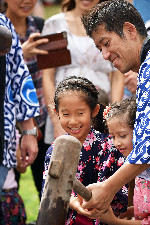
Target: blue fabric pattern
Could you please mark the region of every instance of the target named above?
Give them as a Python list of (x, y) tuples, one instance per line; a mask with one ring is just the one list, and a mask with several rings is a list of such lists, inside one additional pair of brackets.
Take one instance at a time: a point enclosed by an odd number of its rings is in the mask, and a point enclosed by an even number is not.
[(26, 120), (32, 117), (39, 116), (39, 105), (36, 94), (36, 91), (33, 84), (32, 79), (30, 75), (27, 67), (24, 62), (23, 55), (20, 42), (15, 31), (13, 26), (8, 18), (1, 14), (0, 15), (0, 25), (5, 26), (11, 31), (12, 35), (12, 46), (10, 52), (6, 56), (6, 86), (5, 90), (4, 111), (4, 127), (5, 131), (4, 144), (4, 156), (3, 165), (8, 167), (8, 168), (16, 166), (16, 154), (15, 156), (16, 148), (16, 135), (15, 130), (16, 120), (21, 121)]
[[(39, 128), (45, 124), (47, 116), (47, 109), (43, 93), (42, 80), (42, 71), (39, 71), (37, 61), (37, 57), (35, 56), (30, 57), (32, 58), (24, 58), (25, 61), (28, 67), (30, 74), (31, 74), (34, 85), (36, 88), (36, 92), (40, 106), (40, 115), (35, 118), (35, 120)], [(37, 24), (36, 24), (33, 16), (29, 16), (27, 19), (27, 29), (25, 37), (22, 37), (22, 36), (18, 34), (19, 39), (22, 45), (25, 41), (27, 41), (29, 37), (32, 33), (35, 33), (40, 32), (38, 28), (37, 29)]]
[(136, 119), (134, 127), (133, 138), (133, 150), (127, 158), (125, 162), (127, 164), (144, 164), (142, 163), (150, 164), (150, 51), (149, 51), (145, 60), (141, 65), (138, 77), (137, 98), (137, 108)]

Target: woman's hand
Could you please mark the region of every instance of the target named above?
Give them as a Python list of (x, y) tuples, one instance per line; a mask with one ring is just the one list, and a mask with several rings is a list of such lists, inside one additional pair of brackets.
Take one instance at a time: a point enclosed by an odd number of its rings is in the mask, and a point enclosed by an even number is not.
[(34, 33), (30, 35), (27, 41), (23, 43), (21, 47), (22, 47), (24, 57), (26, 58), (30, 58), (37, 55), (38, 54), (44, 55), (48, 54), (48, 52), (44, 50), (41, 50), (37, 48), (38, 45), (43, 44), (48, 42), (48, 39), (46, 38), (40, 39), (35, 41), (34, 38), (35, 40), (35, 38), (40, 36), (40, 33)]

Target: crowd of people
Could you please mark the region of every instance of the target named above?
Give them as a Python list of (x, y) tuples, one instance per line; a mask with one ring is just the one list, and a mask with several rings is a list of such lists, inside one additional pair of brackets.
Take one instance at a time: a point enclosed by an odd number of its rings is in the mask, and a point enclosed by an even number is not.
[[(44, 21), (44, 10), (39, 17), (34, 15), (35, 7), (43, 7), (43, 1), (33, 0), (3, 0), (0, 4), (0, 25), (5, 27), (12, 33), (12, 44), (8, 53), (0, 57), (1, 72), (6, 76), (3, 83), (4, 93), (4, 107), (0, 133), (0, 172), (4, 175), (0, 177), (0, 224), (18, 225), (25, 224), (27, 219), (25, 207), (22, 199), (18, 192), (20, 173), (24, 173), (30, 164), (34, 181), (38, 192), (40, 201), (47, 174), (56, 137), (66, 133), (77, 138), (82, 145), (76, 176), (78, 180), (92, 192), (92, 198), (87, 202), (76, 193), (72, 191), (65, 225), (91, 224), (102, 225), (150, 224), (150, 178), (149, 159), (150, 152), (149, 148), (150, 133), (149, 102), (150, 94), (149, 75), (150, 67), (149, 58), (150, 42), (148, 33), (149, 21), (145, 24), (139, 12), (134, 6), (135, 1), (117, 0), (96, 0), (92, 1), (68, 0), (61, 1), (61, 13), (52, 16)], [(38, 39), (40, 35), (54, 34), (63, 31), (67, 33), (68, 47), (71, 57), (71, 64), (42, 70), (38, 69), (37, 55), (47, 55), (48, 51), (39, 49), (38, 45), (48, 43), (48, 38)]]

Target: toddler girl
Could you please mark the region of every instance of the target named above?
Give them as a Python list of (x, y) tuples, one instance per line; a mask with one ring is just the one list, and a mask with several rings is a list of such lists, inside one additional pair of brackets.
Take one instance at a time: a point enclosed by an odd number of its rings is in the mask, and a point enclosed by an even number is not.
[[(8, 172), (6, 179), (4, 183), (2, 191), (2, 195), (0, 199), (0, 225), (25, 225), (26, 223), (26, 213), (24, 204), (22, 199), (18, 191), (18, 184), (15, 179), (15, 175), (14, 168), (11, 168)], [(21, 173), (24, 173), (26, 170), (26, 168), (21, 166), (22, 164), (20, 147), (19, 144), (21, 136), (19, 133), (18, 129), (16, 129), (16, 149), (17, 165), (16, 169)]]
[[(132, 143), (134, 124), (136, 116), (136, 100), (133, 96), (131, 98), (123, 100), (119, 103), (114, 103), (111, 107), (107, 107), (107, 109), (104, 113), (104, 115), (109, 132), (113, 139), (113, 143), (118, 150), (126, 157), (129, 155), (133, 148), (133, 143)], [(134, 207), (129, 207), (127, 211), (121, 218), (124, 216), (135, 216), (135, 220), (130, 220), (120, 219), (115, 216), (110, 208), (105, 214), (100, 215), (100, 220), (109, 224), (110, 225), (133, 225), (138, 225), (143, 225), (150, 224), (150, 178), (148, 175), (149, 169), (137, 176), (135, 180), (134, 197)]]
[[(74, 136), (81, 142), (82, 146), (79, 163), (78, 166), (76, 176), (85, 186), (92, 183), (99, 182), (103, 181), (113, 174), (124, 162), (124, 158), (122, 154), (112, 145), (112, 141), (109, 135), (95, 130), (91, 127), (92, 119), (96, 116), (98, 112), (100, 107), (98, 103), (98, 92), (94, 85), (86, 78), (78, 77), (72, 76), (74, 77), (69, 77), (62, 81), (58, 86), (56, 90), (54, 99), (55, 105), (55, 109), (56, 113), (59, 118), (62, 128), (70, 135)], [(91, 225), (95, 224), (95, 220), (88, 218), (88, 212), (81, 208), (82, 201), (79, 199), (77, 194), (73, 192), (70, 200), (68, 216), (66, 222), (67, 225), (78, 224), (86, 224)], [(123, 187), (116, 195), (112, 203), (113, 208), (116, 213), (125, 212), (127, 205), (127, 187)], [(51, 154), (53, 150), (53, 143), (49, 149), (48, 149), (45, 160), (44, 183), (45, 181), (50, 161)]]

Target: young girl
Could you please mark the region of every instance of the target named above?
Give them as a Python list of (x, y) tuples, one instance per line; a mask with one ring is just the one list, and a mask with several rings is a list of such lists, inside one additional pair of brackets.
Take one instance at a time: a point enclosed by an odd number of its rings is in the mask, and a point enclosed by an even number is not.
[[(104, 114), (109, 132), (113, 139), (113, 143), (118, 150), (126, 157), (129, 155), (133, 148), (133, 144), (132, 142), (134, 125), (136, 114), (136, 101), (134, 97), (123, 100), (119, 103), (115, 103), (110, 107), (108, 107)], [(147, 170), (135, 178), (134, 201), (134, 207), (129, 207), (127, 211), (124, 216), (128, 216), (135, 217), (135, 220), (130, 220), (120, 219), (115, 216), (110, 208), (105, 214), (100, 215), (99, 220), (107, 223), (110, 225), (146, 225), (150, 225), (150, 183), (149, 179), (146, 179), (147, 175)]]
[[(58, 86), (56, 90), (54, 99), (55, 105), (55, 110), (60, 121), (62, 128), (70, 135), (74, 136), (80, 141), (83, 146), (81, 151), (79, 163), (77, 170), (76, 177), (86, 186), (89, 184), (103, 181), (113, 174), (124, 162), (124, 158), (122, 154), (112, 145), (112, 140), (108, 135), (95, 130), (91, 127), (92, 122), (92, 118), (96, 116), (99, 110), (98, 97), (98, 92), (94, 85), (86, 78), (77, 77), (73, 76), (74, 77), (69, 77), (62, 81)], [(68, 216), (66, 222), (67, 225), (78, 224), (86, 224), (91, 225), (95, 224), (95, 220), (88, 218), (88, 211), (83, 210), (80, 204), (82, 203), (78, 197), (76, 193), (73, 192), (70, 201)], [(112, 203), (112, 206), (115, 212), (118, 213), (126, 211), (127, 203), (127, 188), (123, 187), (116, 195)], [(44, 185), (53, 147), (53, 143), (46, 153), (45, 163), (44, 180), (43, 185)]]
[[(26, 213), (24, 204), (22, 199), (18, 192), (18, 185), (15, 179), (15, 177), (14, 168), (11, 168), (8, 172), (6, 179), (4, 183), (2, 191), (2, 195), (0, 199), (0, 224), (3, 225), (9, 224), (10, 225), (25, 225), (26, 223)], [(17, 165), (16, 169), (21, 173), (24, 173), (26, 170), (26, 168), (21, 166), (22, 162), (21, 158), (20, 160), (21, 154), (20, 148), (19, 146), (19, 142), (21, 135), (20, 135), (18, 130), (16, 128), (16, 147)]]

